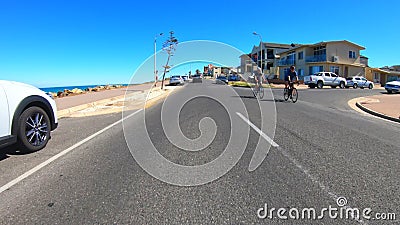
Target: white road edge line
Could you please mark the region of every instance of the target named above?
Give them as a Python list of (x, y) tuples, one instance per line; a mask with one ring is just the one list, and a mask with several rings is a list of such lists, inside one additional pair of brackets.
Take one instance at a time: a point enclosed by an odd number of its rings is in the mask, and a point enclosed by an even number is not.
[(143, 110), (144, 109), (139, 109), (131, 114), (108, 126), (100, 130), (86, 138), (73, 145), (70, 147), (55, 155), (43, 162), (26, 172), (8, 183), (1, 187), (0, 188), (0, 194), (26, 178), (33, 174), (42, 168), (54, 161), (71, 151), (92, 139), (97, 136), (103, 133), (109, 129), (120, 123), (125, 119), (127, 119), (135, 115)]
[(243, 120), (258, 133), (259, 133), (261, 137), (262, 137), (267, 141), (274, 147), (278, 147), (280, 146), (276, 143), (261, 130), (247, 119), (247, 118), (240, 113), (238, 112), (235, 113)]

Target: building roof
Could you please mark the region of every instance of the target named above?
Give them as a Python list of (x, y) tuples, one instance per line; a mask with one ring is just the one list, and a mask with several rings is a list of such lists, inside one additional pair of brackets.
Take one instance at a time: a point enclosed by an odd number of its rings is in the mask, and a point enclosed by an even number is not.
[(361, 50), (365, 50), (365, 47), (361, 46), (346, 40), (340, 40), (338, 41), (324, 41), (313, 44), (309, 44), (299, 45), (290, 49), (287, 50), (280, 53), (278, 54), (281, 54), (293, 51), (294, 50), (304, 47), (312, 47), (316, 46), (325, 45), (331, 43), (346, 43), (354, 46), (360, 49)]
[[(263, 42), (263, 48), (272, 48), (287, 49), (292, 48), (291, 45), (291, 44), (274, 43), (267, 42)], [(256, 53), (258, 50), (259, 52), (260, 44), (258, 45), (254, 45), (252, 49), (251, 53)], [(298, 45), (297, 43), (296, 45)]]

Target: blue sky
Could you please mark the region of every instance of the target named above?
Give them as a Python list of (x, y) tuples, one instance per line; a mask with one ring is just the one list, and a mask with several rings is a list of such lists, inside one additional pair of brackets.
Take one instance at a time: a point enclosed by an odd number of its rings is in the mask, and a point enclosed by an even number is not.
[[(258, 44), (259, 38), (251, 34), (254, 30), (261, 34), (265, 42), (292, 43), (312, 43), (323, 41), (346, 39), (366, 47), (362, 54), (370, 58), (370, 66), (379, 67), (387, 65), (400, 64), (399, 24), (398, 9), (400, 5), (397, 1), (363, 1), (359, 0), (311, 1), (251, 1), (207, 1), (73, 1), (54, 0), (50, 1), (0, 1), (0, 79), (20, 81), (42, 87), (72, 85), (119, 83), (128, 83), (134, 73), (145, 60), (152, 56), (154, 36), (158, 33), (174, 30), (176, 36), (180, 42), (196, 40), (211, 40), (225, 43), (245, 52), (249, 52), (254, 45)], [(160, 37), (158, 43), (159, 48), (166, 37)]]

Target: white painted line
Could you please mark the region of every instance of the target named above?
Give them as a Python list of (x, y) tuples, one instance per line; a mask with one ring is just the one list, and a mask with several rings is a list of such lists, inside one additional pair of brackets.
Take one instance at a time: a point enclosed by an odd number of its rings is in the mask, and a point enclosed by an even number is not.
[[(313, 182), (318, 185), (320, 189), (326, 193), (330, 198), (336, 201), (340, 196), (330, 191), (326, 185), (325, 185), (321, 182), (314, 176), (310, 173), (310, 170), (306, 168), (302, 165), (284, 149), (280, 147), (278, 149), (282, 154), (284, 156), (288, 159), (299, 169)], [(354, 218), (357, 222), (363, 224), (367, 224), (365, 221), (360, 218)], [(343, 207), (346, 209), (353, 208), (353, 207), (347, 205)]]
[(241, 113), (237, 112), (235, 113), (243, 120), (258, 133), (259, 133), (261, 137), (262, 137), (267, 141), (273, 146), (275, 147), (279, 147), (280, 146), (276, 143), (262, 131), (256, 126), (252, 123), (244, 116)]
[[(299, 169), (314, 183), (316, 183), (322, 191), (326, 193), (330, 198), (336, 201), (339, 197), (340, 196), (330, 191), (327, 186), (326, 186), (310, 173), (309, 169), (306, 168), (302, 165), (284, 149), (282, 148), (277, 144), (257, 127), (253, 124), (244, 116), (240, 113), (236, 112), (237, 115), (246, 122), (257, 132), (266, 140), (273, 146), (278, 148), (282, 154), (284, 156), (287, 158)], [(262, 162), (268, 153), (266, 150), (265, 155), (257, 156), (261, 158), (255, 159), (254, 158), (255, 154), (254, 154), (249, 166), (249, 171), (254, 171)], [(363, 224), (367, 224), (366, 222), (359, 218), (355, 218), (355, 220), (359, 223)], [(352, 207), (345, 205), (347, 206), (344, 206), (345, 209), (352, 208)], [(253, 160), (257, 160), (257, 162), (252, 165)]]
[(66, 149), (59, 153), (55, 155), (26, 172), (20, 176), (1, 187), (0, 188), (0, 193), (1, 193), (33, 174), (42, 168), (61, 157), (71, 151), (92, 139), (108, 130), (109, 129), (120, 123), (125, 119), (127, 119), (142, 111), (144, 109), (139, 109), (131, 114), (108, 126), (102, 129), (86, 138)]

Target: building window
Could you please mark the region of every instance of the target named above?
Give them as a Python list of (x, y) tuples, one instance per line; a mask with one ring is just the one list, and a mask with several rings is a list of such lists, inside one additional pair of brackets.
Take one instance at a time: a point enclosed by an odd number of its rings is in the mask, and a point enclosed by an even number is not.
[(302, 51), (298, 53), (298, 60), (302, 60), (304, 57), (304, 52)]
[(355, 59), (356, 57), (356, 52), (354, 51), (349, 51), (349, 58), (351, 58)]
[(285, 76), (289, 75), (290, 68), (284, 68), (284, 76)]
[(330, 66), (330, 72), (332, 72), (338, 75), (339, 75), (339, 66)]
[(314, 47), (314, 55), (326, 55), (326, 46), (317, 46), (319, 47)]
[(380, 74), (375, 72), (374, 75), (374, 82), (379, 83), (380, 83)]
[(315, 74), (319, 72), (322, 72), (324, 70), (323, 67), (324, 66), (310, 66), (309, 69), (310, 74)]
[(287, 57), (288, 63), (288, 64), (293, 65), (297, 64), (296, 63), (295, 57), (296, 59), (296, 54), (294, 51), (293, 53), (289, 53)]
[(304, 69), (298, 69), (298, 75), (299, 79), (303, 79), (304, 75)]

